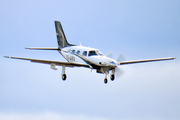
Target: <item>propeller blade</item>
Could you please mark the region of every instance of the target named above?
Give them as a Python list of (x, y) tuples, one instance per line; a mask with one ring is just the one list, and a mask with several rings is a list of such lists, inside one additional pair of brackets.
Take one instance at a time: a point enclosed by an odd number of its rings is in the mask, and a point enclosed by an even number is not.
[(106, 57), (112, 58), (113, 56), (111, 51), (109, 51), (106, 55)]
[(119, 66), (115, 68), (115, 72), (116, 78), (120, 78), (124, 73), (124, 71), (119, 67), (121, 66)]
[(117, 59), (117, 62), (126, 61), (126, 58), (124, 54), (122, 53), (120, 53)]

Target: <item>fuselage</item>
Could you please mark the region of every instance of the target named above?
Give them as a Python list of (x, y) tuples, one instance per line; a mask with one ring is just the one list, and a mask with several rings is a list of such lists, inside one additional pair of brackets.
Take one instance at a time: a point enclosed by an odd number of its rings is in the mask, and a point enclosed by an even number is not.
[[(88, 64), (91, 68), (98, 69), (100, 68), (95, 68), (100, 65), (101, 65), (109, 67), (111, 66), (111, 68), (115, 68), (117, 65), (116, 61), (112, 59), (107, 57), (97, 49), (92, 48), (88, 47), (80, 46), (68, 46), (63, 48), (59, 51), (65, 59), (69, 62), (75, 63)], [(93, 62), (93, 66), (92, 64)], [(95, 66), (96, 65), (98, 66)]]

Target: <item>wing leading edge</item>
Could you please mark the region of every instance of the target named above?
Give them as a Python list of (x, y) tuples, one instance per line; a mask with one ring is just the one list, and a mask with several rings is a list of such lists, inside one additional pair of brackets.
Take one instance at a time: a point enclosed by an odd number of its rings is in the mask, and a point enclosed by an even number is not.
[(47, 64), (53, 64), (51, 63), (58, 65), (56, 66), (60, 66), (75, 67), (84, 67), (89, 68), (89, 65), (85, 64), (76, 63), (72, 63), (59, 61), (45, 60), (37, 59), (25, 58), (17, 57), (3, 56), (6, 58), (19, 59), (24, 60), (28, 60), (32, 62), (40, 63)]
[(27, 48), (29, 47), (25, 48), (25, 49), (36, 50), (61, 50), (58, 48)]
[[(92, 67), (87, 64), (73, 63), (67, 62), (57, 61), (47, 60), (37, 59), (25, 58), (17, 57), (3, 56), (6, 58), (19, 59), (24, 60), (28, 60), (32, 62), (47, 64), (51, 64), (53, 63), (59, 66), (75, 67), (83, 67), (90, 68)], [(177, 58), (174, 57), (170, 57), (168, 58), (164, 58), (152, 59), (142, 60), (126, 61), (119, 62), (118, 64), (121, 65), (133, 64), (138, 63), (151, 62), (160, 61), (169, 60), (173, 60)]]
[(119, 65), (134, 64), (137, 63), (152, 62), (157, 61), (172, 60), (177, 59), (174, 57), (170, 57), (168, 58), (161, 58), (155, 59), (141, 60), (129, 61), (125, 61), (119, 62)]

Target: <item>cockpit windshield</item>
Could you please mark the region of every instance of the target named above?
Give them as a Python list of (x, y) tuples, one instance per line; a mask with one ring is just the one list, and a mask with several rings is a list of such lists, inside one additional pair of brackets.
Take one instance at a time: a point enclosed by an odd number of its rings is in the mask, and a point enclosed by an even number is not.
[(99, 56), (104, 56), (102, 52), (98, 50), (95, 52), (97, 52)]
[(88, 57), (89, 56), (97, 56), (98, 54), (97, 55), (96, 51), (89, 51)]
[(103, 54), (98, 50), (91, 50), (90, 52), (89, 50), (88, 56), (103, 56)]

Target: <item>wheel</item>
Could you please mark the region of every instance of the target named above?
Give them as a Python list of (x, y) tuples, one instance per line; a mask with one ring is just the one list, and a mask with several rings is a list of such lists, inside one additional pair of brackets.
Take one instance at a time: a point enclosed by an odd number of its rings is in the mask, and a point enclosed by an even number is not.
[(63, 80), (65, 81), (67, 77), (66, 78), (66, 74), (63, 74), (62, 77)]
[(114, 74), (111, 74), (110, 78), (113, 82), (115, 78)]
[(108, 81), (106, 77), (104, 80), (105, 85), (106, 84), (107, 84)]

